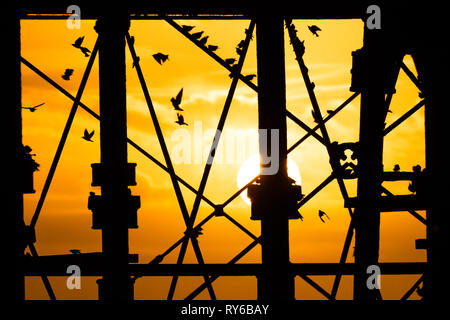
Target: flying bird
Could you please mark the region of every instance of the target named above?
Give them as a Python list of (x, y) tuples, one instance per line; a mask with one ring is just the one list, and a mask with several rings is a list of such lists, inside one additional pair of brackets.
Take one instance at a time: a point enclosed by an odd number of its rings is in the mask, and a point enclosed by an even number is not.
[(39, 107), (45, 104), (45, 103), (45, 102), (32, 107), (22, 107), (23, 109), (27, 109), (31, 112), (35, 112), (37, 109)]
[(73, 254), (79, 254), (82, 252), (80, 250), (76, 249), (70, 249), (72, 250), (68, 250)]
[(91, 142), (95, 142), (92, 139), (93, 136), (95, 131), (93, 129), (93, 131), (89, 133), (86, 128), (84, 131), (84, 135), (81, 137), (85, 140)]
[(316, 32), (318, 31), (322, 31), (318, 26), (314, 25), (310, 26), (308, 26), (308, 28), (312, 34), (313, 34), (317, 37), (319, 37), (318, 33)]
[(77, 39), (72, 45), (73, 47), (74, 45), (74, 47), (79, 49), (80, 48), (82, 43), (84, 39), (84, 36), (77, 38)]
[(400, 170), (400, 166), (397, 164), (395, 164), (393, 170), (395, 172), (399, 172)]
[(199, 31), (201, 32), (197, 32), (192, 34), (191, 35), (192, 38), (197, 40), (200, 39), (201, 35), (202, 37), (203, 31)]
[(169, 56), (161, 53), (155, 53), (157, 54), (153, 54), (153, 58), (161, 65), (167, 60)]
[(183, 91), (183, 87), (179, 92), (175, 98), (172, 97), (171, 100), (171, 102), (173, 106), (176, 111), (184, 111), (179, 106), (181, 102), (182, 98)]
[(194, 27), (195, 26), (183, 25), (181, 26), (182, 30), (183, 30), (187, 32), (191, 31)]
[(177, 121), (174, 122), (180, 125), (180, 126), (183, 125), (188, 125), (188, 124), (184, 122), (184, 117), (179, 113), (177, 113)]
[(71, 45), (74, 47), (81, 50), (84, 53), (85, 57), (88, 57), (90, 52), (91, 52), (88, 48), (81, 46), (84, 40), (84, 35), (83, 37), (76, 38), (78, 39)]
[(210, 36), (206, 36), (202, 38), (199, 40), (200, 45), (201, 44), (206, 45), (207, 41), (209, 37)]
[(227, 58), (226, 60), (225, 58), (225, 63), (230, 64), (230, 65), (234, 63), (235, 63), (236, 59), (234, 58)]
[(211, 51), (216, 51), (218, 48), (218, 46), (214, 45), (208, 45), (208, 49)]
[(63, 75), (61, 76), (63, 79), (68, 81), (72, 75), (74, 71), (73, 69), (66, 69)]
[(329, 217), (324, 211), (320, 210), (319, 209), (318, 213), (320, 220), (325, 223), (325, 222), (322, 217), (324, 217), (324, 216), (328, 218), (329, 221), (330, 219)]

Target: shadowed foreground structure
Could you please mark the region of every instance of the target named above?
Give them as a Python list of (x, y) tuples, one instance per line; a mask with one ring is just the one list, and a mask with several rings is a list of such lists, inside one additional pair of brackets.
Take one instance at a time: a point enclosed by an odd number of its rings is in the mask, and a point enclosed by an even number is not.
[[(215, 300), (213, 282), (220, 276), (255, 276), (258, 281), (258, 299), (290, 301), (295, 299), (294, 277), (299, 276), (328, 299), (335, 300), (342, 275), (353, 275), (354, 299), (366, 301), (382, 299), (379, 290), (368, 288), (368, 266), (379, 265), (382, 274), (418, 274), (423, 275), (401, 299), (405, 300), (422, 284), (424, 300), (437, 301), (446, 299), (441, 293), (447, 290), (449, 283), (444, 263), (449, 251), (448, 190), (436, 181), (450, 181), (450, 175), (447, 164), (447, 136), (445, 130), (449, 115), (445, 84), (439, 76), (448, 72), (448, 58), (437, 35), (430, 35), (424, 27), (429, 15), (438, 15), (436, 7), (380, 6), (382, 15), (382, 29), (365, 28), (363, 47), (353, 53), (351, 96), (332, 113), (323, 117), (303, 57), (304, 48), (291, 19), (367, 19), (366, 9), (369, 4), (337, 3), (331, 1), (321, 5), (303, 4), (269, 13), (235, 7), (187, 8), (145, 7), (131, 3), (120, 8), (100, 9), (88, 4), (83, 5), (83, 19), (95, 19), (98, 38), (92, 51), (77, 94), (73, 96), (20, 55), (20, 19), (67, 19), (66, 6), (53, 7), (38, 3), (16, 8), (2, 20), (6, 49), (4, 75), (8, 80), (3, 86), (5, 125), (1, 127), (6, 138), (3, 147), (5, 166), (15, 173), (4, 195), (4, 249), (8, 276), (3, 279), (10, 300), (24, 300), (24, 276), (41, 276), (50, 299), (56, 299), (47, 276), (66, 276), (67, 265), (79, 265), (84, 275), (99, 276), (99, 300), (133, 300), (134, 281), (141, 276), (173, 276), (167, 298), (172, 301), (179, 276), (202, 276), (205, 282), (185, 298), (193, 299), (204, 290)], [(213, 162), (206, 164), (199, 187), (195, 188), (176, 174), (158, 120), (128, 29), (133, 19), (160, 19), (166, 21), (231, 73), (232, 81), (217, 127), (217, 132), (209, 156), (213, 160), (237, 84), (240, 80), (257, 92), (259, 129), (279, 129), (279, 148), (268, 148), (279, 155), (280, 169), (275, 175), (260, 175), (220, 205), (203, 196)], [(92, 228), (102, 231), (102, 252), (39, 257), (34, 247), (34, 229), (76, 112), (80, 107), (100, 121), (101, 162), (92, 166), (92, 186), (101, 186), (101, 195), (91, 193), (88, 204), (93, 216)], [(29, 68), (72, 100), (73, 104), (49, 173), (30, 225), (25, 225), (23, 217), (23, 193), (33, 193), (33, 161), (22, 140), (21, 105), (21, 64)], [(139, 196), (132, 195), (129, 186), (135, 185), (135, 164), (127, 162), (127, 145), (132, 146), (168, 173), (186, 226), (186, 231), (179, 241), (148, 264), (137, 264), (137, 257), (129, 252), (128, 228), (138, 228)], [(297, 210), (328, 184), (336, 179), (351, 220), (339, 263), (290, 263), (288, 220), (300, 218)], [(408, 211), (425, 225), (427, 238), (416, 240), (417, 249), (427, 249), (427, 263), (379, 263), (380, 214), (393, 211)], [(383, 166), (383, 139), (397, 126), (422, 107), (425, 111), (426, 167), (410, 172), (399, 171), (387, 172)], [(165, 161), (161, 163), (127, 137), (125, 69), (125, 51), (129, 48)], [(229, 64), (178, 24), (175, 19), (242, 19), (249, 21), (236, 65)], [(308, 195), (302, 195), (300, 186), (293, 184), (287, 176), (287, 154), (308, 137), (316, 138), (327, 149), (333, 174)], [(252, 238), (253, 242), (226, 264), (205, 264), (197, 238), (204, 223), (217, 216), (225, 217)], [(313, 110), (316, 127), (311, 128), (286, 109), (284, 50), (284, 35), (286, 31), (294, 50)], [(359, 141), (343, 143), (331, 141), (325, 123), (359, 95), (361, 99)], [(385, 122), (400, 69), (407, 74), (420, 92), (421, 101), (387, 128)], [(261, 236), (254, 235), (225, 212), (226, 205), (247, 189), (252, 202), (251, 219), (261, 221)], [(94, 112), (80, 101), (93, 64), (97, 57), (99, 62), (100, 114)], [(241, 73), (248, 47), (254, 33), (257, 47), (257, 85)], [(294, 145), (288, 148), (286, 122), (287, 117), (308, 132)], [(406, 195), (394, 195), (381, 184), (385, 181), (410, 181), (413, 193)], [(236, 264), (246, 253), (261, 244), (262, 264)], [(335, 275), (334, 285), (330, 293), (311, 280), (309, 275)], [(180, 183), (196, 195), (193, 207), (189, 213), (180, 188)], [(195, 221), (202, 200), (210, 205), (213, 211), (204, 221)], [(344, 183), (345, 179), (357, 179), (357, 198), (349, 197)], [(189, 242), (193, 247), (198, 264), (182, 264)], [(412, 55), (418, 74), (417, 79), (402, 61), (405, 54)], [(180, 246), (177, 264), (162, 264), (163, 258)], [(355, 263), (345, 263), (353, 236), (355, 240)], [(444, 25), (437, 22), (436, 30), (444, 34)], [(418, 210), (426, 210), (426, 219), (418, 214)], [(356, 165), (345, 155), (349, 150)], [(27, 246), (32, 255), (23, 256)]]

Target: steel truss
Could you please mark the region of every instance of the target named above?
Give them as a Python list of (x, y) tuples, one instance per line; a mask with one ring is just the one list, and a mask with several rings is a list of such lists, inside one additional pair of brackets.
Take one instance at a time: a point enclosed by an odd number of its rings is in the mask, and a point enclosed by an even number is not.
[[(40, 275), (50, 299), (57, 299), (47, 276), (66, 275), (61, 265), (67, 265), (68, 260), (82, 266), (84, 275), (104, 276), (99, 284), (100, 298), (107, 300), (133, 300), (133, 285), (140, 277), (162, 275), (173, 277), (166, 299), (173, 300), (179, 275), (202, 276), (204, 280), (203, 284), (186, 296), (187, 301), (193, 299), (206, 289), (212, 301), (217, 299), (212, 283), (219, 277), (228, 275), (257, 276), (258, 282), (258, 298), (276, 299), (280, 292), (266, 293), (261, 287), (273, 288), (274, 284), (267, 280), (274, 276), (272, 270), (266, 266), (271, 265), (270, 256), (261, 264), (237, 264), (242, 257), (259, 245), (264, 247), (262, 235), (255, 235), (227, 212), (227, 205), (264, 177), (258, 176), (221, 203), (216, 203), (207, 198), (204, 193), (213, 161), (205, 165), (200, 184), (196, 189), (175, 172), (139, 61), (128, 30), (130, 16), (115, 13), (98, 19), (96, 30), (99, 34), (76, 95), (72, 95), (24, 57), (20, 56), (20, 62), (50, 84), (73, 102), (62, 134), (36, 208), (29, 225), (22, 220), (22, 236), (33, 257), (26, 257), (22, 275)], [(416, 210), (430, 210), (429, 197), (420, 198), (418, 194), (407, 197), (396, 196), (380, 184), (384, 181), (416, 181), (421, 175), (407, 172), (383, 172), (380, 161), (375, 164), (373, 158), (380, 159), (382, 152), (382, 139), (427, 103), (428, 95), (424, 95), (420, 102), (386, 128), (382, 126), (393, 95), (396, 81), (401, 68), (422, 93), (428, 93), (423, 79), (418, 79), (402, 61), (406, 50), (396, 50), (384, 60), (374, 64), (378, 66), (387, 66), (389, 75), (382, 74), (376, 77), (375, 83), (366, 80), (356, 81), (357, 65), (354, 60), (352, 94), (324, 118), (322, 114), (303, 56), (305, 49), (290, 18), (279, 19), (279, 24), (273, 23), (264, 26), (258, 16), (238, 16), (239, 20), (251, 18), (245, 36), (239, 60), (233, 67), (207, 47), (191, 37), (174, 19), (214, 18), (214, 16), (139, 15), (133, 14), (131, 19), (162, 19), (231, 73), (232, 80), (217, 127), (217, 133), (210, 149), (210, 159), (214, 160), (216, 150), (238, 82), (241, 81), (261, 96), (259, 87), (241, 74), (247, 51), (255, 29), (268, 30), (266, 34), (257, 35), (257, 40), (280, 27), (286, 27), (315, 116), (316, 127), (309, 126), (281, 104), (284, 119), (290, 119), (307, 132), (295, 144), (280, 151), (285, 157), (305, 141), (312, 137), (324, 146), (329, 156), (332, 173), (308, 194), (295, 202), (298, 210), (335, 179), (351, 219), (346, 235), (339, 263), (301, 264), (288, 263), (284, 270), (291, 279), (297, 275), (330, 301), (336, 299), (342, 275), (354, 275), (354, 299), (381, 299), (381, 292), (367, 290), (364, 274), (367, 265), (378, 264), (384, 274), (421, 274), (419, 280), (403, 295), (402, 300), (406, 300), (427, 278), (424, 271), (432, 270), (429, 263), (378, 263), (379, 211), (405, 210), (426, 226), (429, 234), (430, 226), (427, 218), (422, 217)], [(67, 255), (52, 257), (39, 257), (35, 245), (34, 230), (44, 203), (78, 107), (83, 109), (100, 122), (102, 130), (101, 144), (102, 150), (112, 143), (118, 143), (105, 133), (119, 128), (123, 134), (120, 143), (124, 145), (128, 144), (169, 174), (186, 229), (177, 241), (147, 264), (129, 264), (128, 241), (127, 234), (129, 226), (122, 220), (102, 225), (104, 252), (100, 254)], [(131, 55), (164, 158), (164, 164), (126, 136), (126, 119), (119, 119), (121, 110), (109, 111), (100, 107), (100, 115), (80, 101), (94, 62), (98, 54), (105, 64), (119, 63), (124, 66), (125, 42)], [(214, 265), (205, 263), (198, 241), (199, 232), (211, 219), (222, 216), (250, 237), (251, 242), (225, 264)], [(359, 142), (343, 145), (333, 141), (327, 130), (326, 124), (361, 94), (361, 124), (367, 124), (367, 128), (362, 130)], [(107, 262), (117, 262), (117, 257), (105, 249), (105, 242), (115, 241), (104, 234), (107, 227), (123, 233), (120, 264), (107, 268)], [(386, 40), (365, 29), (364, 47), (360, 51), (366, 53), (361, 69), (378, 58), (372, 43), (379, 43)], [(123, 85), (124, 69), (118, 67), (112, 79), (106, 80), (106, 67), (99, 66), (101, 86)], [(351, 172), (341, 165), (339, 160), (343, 149), (351, 149), (358, 160), (358, 166)], [(108, 192), (118, 192), (131, 184), (126, 177), (117, 185), (110, 181), (101, 181), (102, 196)], [(309, 275), (335, 275), (333, 286), (330, 293), (311, 279)], [(358, 178), (358, 198), (350, 198), (343, 180)], [(180, 183), (196, 195), (192, 209), (189, 213), (180, 188)], [(188, 243), (192, 244), (198, 264), (183, 264)], [(210, 206), (212, 212), (201, 221), (197, 221), (197, 214), (202, 201)], [(164, 258), (180, 246), (177, 264), (162, 264)], [(355, 237), (355, 263), (346, 263), (351, 243)], [(419, 74), (427, 74), (421, 54), (413, 55), (416, 62), (420, 60)], [(107, 283), (118, 278), (118, 272), (122, 278), (122, 285), (113, 288)], [(37, 16), (29, 15), (26, 18), (41, 19), (56, 18), (45, 14)], [(110, 166), (121, 166), (123, 171), (127, 165), (126, 158)], [(112, 26), (111, 21), (114, 17), (122, 20), (120, 26)], [(107, 167), (106, 153), (102, 153), (102, 166)], [(284, 293), (282, 299), (294, 299), (293, 294)], [(274, 289), (288, 288), (290, 279), (286, 279), (286, 285)], [(122, 154), (115, 154), (112, 161), (119, 159)], [(258, 66), (258, 81), (263, 71)], [(236, 18), (224, 15), (221, 19)], [(116, 121), (116, 126), (112, 125), (107, 121)], [(127, 210), (127, 205), (123, 204), (120, 208)], [(435, 285), (431, 279), (429, 289)], [(125, 90), (117, 93), (123, 97)], [(264, 54), (258, 52), (258, 59)], [(373, 191), (376, 186), (382, 189)]]

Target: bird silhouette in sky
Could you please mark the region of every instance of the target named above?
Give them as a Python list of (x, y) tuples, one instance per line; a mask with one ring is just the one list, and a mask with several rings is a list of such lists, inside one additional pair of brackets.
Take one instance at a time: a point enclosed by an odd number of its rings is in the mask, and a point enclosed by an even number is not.
[(209, 37), (210, 36), (206, 36), (202, 38), (199, 40), (199, 42), (200, 44), (205, 45), (206, 45), (207, 41)]
[(208, 45), (208, 49), (211, 51), (216, 51), (218, 48), (218, 46), (216, 45)]
[(400, 170), (400, 166), (397, 164), (395, 164), (393, 170), (395, 172), (399, 172)]
[(134, 36), (131, 36), (130, 39), (130, 45), (133, 46), (134, 46), (135, 40)]
[(201, 32), (192, 33), (191, 36), (192, 38), (197, 40), (200, 39), (201, 35), (202, 37), (203, 31), (199, 31)]
[(74, 71), (73, 69), (66, 69), (64, 73), (61, 77), (65, 80), (67, 81), (71, 79), (70, 78), (72, 75)]
[(71, 45), (73, 46), (78, 49), (79, 49), (84, 53), (85, 57), (88, 57), (90, 52), (91, 52), (88, 48), (81, 46), (83, 42), (84, 38), (84, 36), (77, 38), (77, 40)]
[(177, 121), (174, 122), (180, 125), (180, 126), (183, 125), (188, 125), (188, 124), (184, 122), (184, 117), (179, 113), (177, 113)]
[(23, 107), (21, 108), (26, 109), (30, 111), (30, 112), (34, 112), (38, 109), (37, 108), (45, 104), (45, 102), (42, 103), (37, 105), (36, 105), (32, 107)]
[(242, 40), (238, 43), (237, 47), (241, 49), (243, 49), (245, 42), (246, 41)]
[(238, 55), (242, 55), (243, 52), (241, 48), (237, 47), (236, 48), (236, 52)]
[(171, 101), (171, 102), (173, 106), (176, 111), (183, 111), (183, 109), (181, 109), (179, 105), (181, 104), (182, 96), (183, 92), (183, 88), (182, 88), (174, 99), (172, 96)]
[(72, 250), (68, 250), (73, 254), (79, 254), (82, 252), (80, 250), (76, 249), (70, 249)]
[(330, 115), (332, 115), (337, 111), (333, 110), (327, 110), (327, 113)]
[(314, 25), (310, 26), (308, 26), (308, 28), (312, 34), (313, 34), (317, 37), (319, 37), (318, 33), (316, 32), (321, 31), (322, 31), (318, 26)]
[(189, 32), (195, 27), (193, 26), (187, 25), (183, 25), (181, 26), (182, 30), (183, 30), (187, 32)]
[(155, 53), (157, 54), (153, 54), (153, 58), (161, 65), (167, 60), (169, 56), (161, 53)]
[(325, 222), (323, 218), (324, 216), (328, 218), (329, 221), (330, 219), (329, 217), (324, 211), (320, 210), (319, 209), (318, 213), (320, 220), (325, 223)]
[(140, 57), (137, 56), (136, 59), (136, 61), (133, 61), (132, 68), (135, 68), (137, 62), (138, 63), (140, 61)]
[(249, 81), (253, 80), (256, 76), (255, 74), (250, 74), (245, 76), (244, 75), (244, 79)]
[(84, 131), (84, 135), (81, 137), (85, 140), (91, 142), (95, 142), (92, 139), (93, 136), (95, 131), (93, 129), (93, 131), (89, 133), (86, 128)]
[(231, 65), (232, 64), (236, 62), (236, 59), (234, 58), (228, 58), (224, 60), (225, 62), (226, 63)]

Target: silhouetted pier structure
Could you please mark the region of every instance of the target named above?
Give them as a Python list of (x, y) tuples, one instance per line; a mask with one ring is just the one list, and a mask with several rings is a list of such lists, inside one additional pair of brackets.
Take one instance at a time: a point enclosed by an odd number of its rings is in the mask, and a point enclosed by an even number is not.
[[(323, 117), (315, 96), (314, 87), (302, 57), (305, 48), (297, 36), (291, 19), (367, 19), (366, 9), (371, 3), (360, 3), (327, 1), (319, 4), (297, 4), (295, 8), (278, 8), (270, 13), (240, 8), (213, 7), (208, 9), (192, 6), (178, 9), (161, 7), (148, 8), (131, 2), (120, 7), (104, 8), (89, 4), (82, 5), (82, 19), (95, 19), (98, 39), (90, 57), (77, 95), (73, 96), (20, 54), (20, 19), (67, 19), (66, 9), (69, 4), (47, 5), (38, 2), (13, 9), (1, 22), (6, 46), (3, 76), (9, 80), (4, 83), (4, 123), (3, 127), (5, 168), (15, 168), (16, 178), (6, 180), (8, 188), (4, 194), (4, 252), (8, 275), (2, 279), (10, 300), (24, 300), (24, 276), (40, 275), (50, 298), (56, 299), (47, 276), (67, 276), (66, 267), (71, 264), (81, 265), (83, 275), (99, 276), (99, 297), (103, 300), (133, 300), (134, 276), (173, 276), (167, 299), (173, 299), (178, 276), (202, 276), (206, 282), (185, 298), (192, 299), (206, 289), (212, 299), (216, 298), (212, 282), (220, 276), (256, 276), (258, 280), (258, 299), (295, 300), (294, 277), (299, 276), (330, 300), (335, 300), (342, 275), (354, 275), (354, 300), (373, 300), (381, 298), (379, 291), (367, 288), (367, 266), (379, 264), (382, 274), (419, 274), (423, 275), (401, 299), (407, 299), (422, 282), (425, 300), (441, 300), (449, 285), (444, 262), (449, 252), (449, 217), (448, 184), (450, 180), (448, 164), (446, 127), (450, 113), (445, 82), (438, 76), (447, 74), (449, 61), (439, 41), (444, 41), (431, 33), (430, 26), (420, 22), (429, 15), (438, 16), (438, 9), (417, 7), (408, 3), (381, 7), (382, 17), (382, 30), (365, 29), (363, 47), (353, 53), (352, 82), (350, 88), (354, 93), (331, 114)], [(219, 131), (223, 128), (237, 82), (242, 81), (258, 93), (259, 128), (280, 130), (280, 171), (275, 175), (262, 175), (257, 184), (249, 184), (220, 204), (213, 203), (203, 193), (212, 165), (206, 164), (199, 188), (193, 187), (175, 173), (139, 63), (128, 33), (130, 20), (162, 19), (193, 41), (197, 46), (234, 75), (218, 126)], [(100, 121), (101, 163), (92, 165), (93, 186), (101, 186), (101, 195), (90, 194), (89, 207), (93, 213), (93, 229), (102, 229), (102, 253), (96, 253), (39, 257), (34, 246), (34, 229), (75, 114), (79, 106)], [(23, 218), (23, 194), (32, 192), (32, 171), (24, 160), (21, 117), (21, 64), (29, 68), (74, 102), (35, 212), (30, 225), (25, 225)], [(131, 195), (128, 187), (135, 184), (135, 165), (127, 162), (127, 143), (169, 173), (186, 226), (186, 232), (175, 244), (148, 264), (137, 264), (137, 257), (129, 253), (128, 228), (136, 228), (140, 197)], [(288, 220), (298, 218), (296, 211), (334, 179), (337, 181), (351, 219), (340, 260), (336, 263), (289, 263)], [(425, 225), (427, 238), (416, 242), (418, 248), (427, 250), (427, 262), (379, 263), (380, 214), (390, 211), (408, 211)], [(419, 172), (385, 172), (383, 166), (383, 138), (421, 107), (425, 108), (426, 166)], [(232, 68), (211, 50), (195, 41), (176, 23), (176, 19), (244, 19), (250, 22), (237, 68)], [(130, 50), (164, 157), (165, 163), (160, 162), (126, 136), (125, 52), (127, 43)], [(302, 196), (299, 188), (289, 183), (286, 168), (287, 154), (309, 137), (317, 139), (328, 151), (333, 173), (309, 194)], [(205, 264), (197, 240), (198, 230), (211, 219), (219, 216), (227, 218), (252, 238), (252, 242), (226, 264)], [(285, 108), (284, 32), (288, 32), (318, 124), (312, 129)], [(352, 143), (334, 143), (327, 133), (326, 122), (352, 101), (361, 94), (360, 139)], [(385, 120), (400, 68), (406, 73), (421, 93), (422, 101), (386, 129)], [(252, 198), (252, 219), (261, 220), (261, 236), (254, 235), (225, 212), (226, 206), (248, 187)], [(94, 112), (80, 101), (93, 63), (97, 55), (99, 59), (100, 115)], [(258, 86), (242, 76), (241, 70), (253, 29), (256, 29), (258, 73)], [(412, 181), (417, 191), (409, 195), (394, 195), (382, 186), (382, 181)], [(306, 130), (308, 134), (288, 149), (286, 138), (286, 116)], [(257, 245), (262, 245), (262, 264), (236, 264), (243, 256)], [(328, 292), (308, 277), (310, 275), (336, 275), (332, 291)], [(341, 165), (344, 150), (351, 150), (358, 164), (351, 172)], [(196, 195), (193, 210), (188, 212), (180, 187), (181, 183)], [(213, 212), (201, 222), (195, 221), (201, 200), (210, 205)], [(349, 198), (344, 179), (358, 179), (357, 198)], [(198, 264), (182, 264), (189, 241), (193, 246)], [(412, 55), (419, 75), (417, 79), (402, 62), (405, 53)], [(178, 264), (162, 264), (164, 257), (180, 245)], [(355, 263), (346, 263), (353, 234), (355, 238)], [(437, 16), (434, 28), (438, 31), (443, 27)], [(426, 210), (426, 219), (418, 214), (416, 210)], [(33, 256), (23, 256), (27, 246)]]

